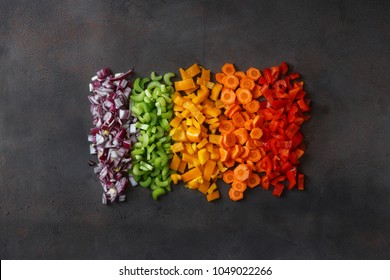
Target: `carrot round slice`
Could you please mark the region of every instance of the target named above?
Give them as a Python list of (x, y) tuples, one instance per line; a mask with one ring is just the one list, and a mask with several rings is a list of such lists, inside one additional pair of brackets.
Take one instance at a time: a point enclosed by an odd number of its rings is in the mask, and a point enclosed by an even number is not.
[(236, 94), (238, 102), (245, 105), (252, 101), (252, 95), (249, 89), (244, 88), (240, 88), (236, 90)]
[(234, 174), (236, 179), (240, 181), (244, 181), (249, 178), (250, 172), (250, 171), (247, 165), (243, 164), (239, 164), (234, 170)]
[(255, 83), (253, 79), (246, 77), (245, 77), (240, 80), (240, 87), (246, 89), (251, 90), (255, 87)]
[(253, 128), (250, 134), (251, 138), (254, 139), (260, 139), (262, 137), (263, 133), (262, 129), (257, 127)]
[(254, 149), (250, 150), (248, 157), (248, 161), (249, 160), (253, 162), (256, 163), (261, 160), (261, 152), (257, 149)]
[(237, 141), (240, 145), (244, 145), (247, 140), (248, 140), (249, 136), (247, 130), (243, 128), (240, 128), (236, 130), (232, 133), (236, 136), (236, 143)]
[(230, 89), (236, 89), (239, 84), (239, 82), (238, 78), (234, 75), (228, 75), (224, 78), (223, 83), (225, 86), (226, 87)]
[(227, 170), (223, 175), (223, 181), (228, 184), (232, 183), (234, 180), (234, 172), (231, 170)]
[(260, 107), (260, 105), (259, 101), (255, 100), (252, 100), (252, 101), (246, 104), (245, 107), (246, 110), (251, 113), (257, 113)]
[(236, 144), (236, 138), (234, 134), (233, 133), (229, 133), (222, 136), (222, 140), (221, 145), (226, 149), (232, 147)]
[(255, 81), (259, 79), (261, 75), (261, 73), (259, 69), (252, 67), (250, 67), (246, 72), (247, 76)]
[(232, 184), (232, 188), (240, 192), (244, 192), (247, 188), (247, 186), (244, 182), (236, 180), (234, 180)]
[(216, 73), (215, 78), (216, 76), (216, 81), (221, 84), (223, 84), (223, 81), (226, 75), (223, 73)]
[(245, 125), (245, 119), (243, 117), (240, 112), (236, 112), (232, 117), (232, 120), (235, 127), (244, 127)]
[(229, 191), (229, 198), (234, 201), (242, 200), (243, 198), (243, 192), (240, 192), (236, 190), (233, 188), (232, 187)]
[(222, 72), (227, 75), (233, 75), (236, 71), (236, 70), (233, 64), (231, 63), (225, 63), (222, 67)]
[(261, 181), (260, 176), (255, 173), (251, 173), (248, 179), (247, 180), (247, 186), (251, 188), (252, 188), (256, 187), (260, 185)]
[(221, 120), (219, 126), (219, 132), (220, 130), (221, 134), (225, 134), (232, 133), (235, 129), (235, 127), (232, 121), (230, 120)]
[(225, 88), (225, 89), (222, 90), (221, 97), (221, 101), (226, 105), (234, 104), (236, 99), (236, 94), (230, 89)]

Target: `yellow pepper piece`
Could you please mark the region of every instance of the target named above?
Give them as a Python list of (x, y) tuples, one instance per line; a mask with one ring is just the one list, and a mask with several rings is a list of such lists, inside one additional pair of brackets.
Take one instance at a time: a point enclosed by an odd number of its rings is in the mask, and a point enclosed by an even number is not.
[(197, 167), (188, 171), (181, 176), (183, 181), (186, 182), (187, 182), (200, 176), (202, 176), (202, 173), (198, 167)]
[(170, 178), (171, 178), (174, 184), (177, 184), (180, 179), (181, 181), (181, 175), (177, 174), (171, 174)]
[(206, 123), (210, 125), (211, 124), (218, 122), (219, 122), (219, 118), (215, 118), (217, 117), (213, 118), (210, 118), (205, 120)]
[(216, 108), (211, 108), (207, 107), (203, 109), (203, 113), (205, 113), (205, 115), (209, 115), (210, 117), (215, 118), (221, 115), (222, 113), (222, 111), (220, 109)]
[(174, 109), (175, 113), (178, 112), (184, 111), (186, 109), (183, 107), (178, 105), (174, 105), (173, 111)]
[(175, 132), (172, 136), (172, 139), (176, 142), (186, 142), (187, 140), (186, 134), (184, 130), (177, 128)]
[(218, 190), (210, 194), (207, 194), (207, 199), (209, 202), (220, 198), (220, 194)]
[(220, 161), (218, 161), (217, 164), (218, 168), (221, 173), (223, 173), (228, 170), (228, 168), (224, 166), (224, 164)]
[(210, 142), (206, 144), (206, 148), (209, 153), (212, 153), (213, 151), (213, 147), (214, 149), (213, 143)]
[(203, 80), (210, 81), (210, 70), (203, 68), (202, 67), (201, 78)]
[(210, 153), (204, 148), (198, 151), (198, 158), (200, 162), (201, 165), (204, 165), (210, 158)]
[(219, 160), (220, 156), (219, 148), (217, 147), (213, 147), (213, 151), (210, 155), (210, 159), (215, 160)]
[(188, 78), (190, 79), (181, 80), (183, 81), (178, 81), (174, 82), (175, 90), (178, 91), (183, 91), (192, 89), (196, 87), (196, 86), (192, 78)]
[(176, 116), (170, 123), (170, 126), (176, 128), (179, 126), (182, 120), (182, 118)]
[(206, 80), (200, 79), (202, 78), (197, 78), (196, 84), (202, 86), (207, 87), (205, 88), (211, 89), (213, 88), (215, 84), (212, 82)]
[(197, 143), (192, 143), (192, 149), (194, 152), (195, 153), (199, 152), (198, 151), (197, 147)]
[(195, 179), (197, 178), (193, 179), (188, 182), (187, 182), (186, 186), (187, 184), (188, 188), (193, 189), (198, 189), (200, 185), (197, 179)]
[(174, 154), (170, 164), (170, 169), (175, 170), (173, 171), (177, 171), (177, 170), (179, 166), (181, 161), (177, 154), (175, 152)]
[(178, 166), (178, 170), (180, 173), (184, 173), (185, 169), (186, 169), (187, 163), (185, 161), (181, 161), (179, 167)]
[(179, 68), (179, 70), (182, 80), (189, 79), (192, 77), (182, 68)]
[(173, 100), (174, 104), (179, 106), (183, 106), (182, 105), (186, 100), (179, 95), (178, 95), (174, 97)]
[(217, 123), (210, 124), (209, 127), (210, 130), (214, 130), (219, 127), (219, 122), (215, 122)]
[(217, 187), (216, 183), (212, 183), (214, 184), (211, 184), (207, 191), (208, 194), (210, 194), (214, 192), (217, 188)]
[(197, 146), (198, 149), (200, 149), (204, 147), (208, 142), (207, 138), (203, 138), (199, 144)]
[(225, 104), (219, 99), (215, 101), (215, 107), (220, 109), (224, 108)]
[(214, 101), (217, 101), (219, 97), (219, 95), (221, 91), (223, 86), (221, 84), (217, 83), (216, 83), (212, 89), (211, 92), (210, 99)]
[(180, 142), (173, 144), (171, 147), (171, 149), (173, 153), (177, 153), (183, 151), (185, 148), (182, 142)]
[(206, 87), (207, 91), (202, 89), (201, 87), (201, 89), (197, 91), (197, 94), (192, 100), (194, 104), (199, 104), (203, 102), (209, 95), (209, 91)]
[(197, 75), (201, 72), (201, 70), (198, 64), (196, 63), (194, 64), (184, 71), (191, 77), (193, 77)]
[(204, 172), (203, 176), (206, 180), (210, 181), (215, 167), (216, 165), (216, 161), (210, 160), (208, 160), (205, 165), (204, 168)]
[(187, 153), (190, 155), (194, 155), (194, 149), (193, 151), (191, 143), (186, 143), (185, 145)]
[(222, 137), (221, 135), (210, 134), (209, 137), (209, 142), (216, 144), (219, 146), (221, 145)]
[(201, 141), (200, 137), (201, 131), (193, 126), (190, 126), (186, 132), (187, 139), (191, 142), (199, 142)]
[(206, 118), (205, 117), (197, 107), (193, 104), (191, 104), (187, 109), (191, 112), (192, 116), (201, 124), (203, 123)]
[(201, 192), (206, 195), (207, 193), (207, 191), (210, 185), (210, 182), (208, 180), (204, 179), (202, 184), (200, 184), (199, 188), (197, 189)]

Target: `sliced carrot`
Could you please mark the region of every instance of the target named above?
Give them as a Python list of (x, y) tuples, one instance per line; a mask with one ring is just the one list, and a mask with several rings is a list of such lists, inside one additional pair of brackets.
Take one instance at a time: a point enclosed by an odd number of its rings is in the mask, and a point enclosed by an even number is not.
[(243, 198), (243, 192), (240, 192), (236, 190), (233, 188), (232, 187), (229, 191), (229, 198), (234, 201), (242, 200)]
[(223, 73), (217, 73), (215, 74), (216, 80), (217, 82), (221, 84), (223, 84), (224, 77), (227, 76)]
[(256, 163), (261, 160), (262, 157), (259, 149), (253, 149), (251, 150), (250, 151), (248, 157), (249, 160), (255, 163)]
[(258, 187), (256, 186), (260, 185), (261, 181), (260, 177), (256, 173), (252, 172), (248, 178), (247, 181), (247, 186), (251, 188)]
[(254, 99), (256, 99), (260, 97), (261, 95), (262, 97), (261, 87), (259, 85), (255, 84), (254, 88), (252, 90), (252, 94)]
[(241, 145), (244, 145), (246, 141), (247, 141), (249, 137), (248, 133), (245, 128), (238, 128), (240, 129), (236, 129), (233, 133), (236, 138), (237, 142)]
[(239, 84), (239, 82), (238, 78), (234, 75), (228, 75), (224, 78), (223, 83), (225, 87), (230, 89), (235, 90)]
[(231, 63), (225, 63), (222, 67), (222, 72), (227, 75), (233, 75), (236, 71), (236, 70), (233, 64)]
[(256, 81), (260, 78), (261, 74), (260, 70), (256, 68), (252, 67), (250, 67), (246, 72), (247, 76), (255, 81)]
[(236, 138), (234, 134), (233, 133), (229, 133), (222, 136), (222, 140), (221, 145), (226, 149), (227, 149), (234, 146), (236, 143)]
[(245, 146), (241, 146), (243, 149), (243, 151), (241, 155), (239, 156), (243, 159), (246, 159), (248, 156), (250, 152), (250, 149), (249, 148)]
[(237, 104), (231, 104), (233, 105), (229, 105), (226, 109), (224, 113), (224, 115), (228, 117), (228, 118), (232, 118), (232, 117), (236, 112), (240, 112), (242, 107)]
[(226, 171), (223, 175), (223, 181), (228, 184), (232, 183), (234, 179), (234, 172), (231, 170)]
[(246, 121), (244, 127), (245, 129), (249, 131), (253, 129), (254, 127), (253, 123), (253, 119), (249, 119), (251, 120)]
[(241, 114), (243, 117), (246, 123), (249, 119), (250, 121), (250, 117), (248, 113), (249, 112), (244, 111), (242, 112), (241, 113)]
[(240, 80), (244, 78), (246, 78), (246, 76), (245, 72), (241, 71), (237, 71), (233, 74)]
[(229, 150), (231, 155), (231, 158), (235, 160), (241, 155), (242, 151), (240, 148), (242, 146), (238, 145), (234, 145), (234, 147), (233, 147)]
[(229, 158), (230, 160), (230, 157), (228, 151), (223, 148), (219, 148), (220, 158), (221, 161), (224, 162), (228, 160)]
[(236, 95), (237, 99), (240, 104), (244, 104), (244, 105), (252, 101), (252, 95), (249, 89), (243, 88), (238, 88), (236, 91)]
[(223, 134), (227, 134), (233, 132), (235, 129), (235, 127), (232, 121), (230, 120), (221, 120), (218, 129), (219, 127), (219, 131)]
[(250, 90), (251, 91), (255, 87), (255, 83), (253, 79), (246, 77), (245, 77), (240, 80), (240, 87), (246, 89)]
[(263, 132), (261, 128), (257, 127), (253, 128), (250, 134), (251, 138), (254, 139), (259, 139), (263, 136)]
[(229, 168), (234, 166), (235, 164), (235, 160), (232, 158), (229, 159), (224, 162), (224, 165)]
[(246, 145), (250, 150), (257, 149), (257, 147), (253, 139), (250, 138), (246, 141), (245, 145), (246, 143)]
[(234, 104), (236, 100), (236, 95), (231, 89), (225, 88), (223, 88), (221, 94), (221, 100), (224, 104), (229, 105)]
[(248, 112), (253, 113), (257, 113), (260, 107), (260, 105), (259, 101), (255, 100), (252, 100), (252, 101), (246, 104), (245, 103), (245, 108)]
[(234, 126), (238, 128), (239, 127), (244, 127), (245, 123), (245, 121), (240, 112), (236, 112), (232, 117), (232, 119)]
[(257, 171), (256, 165), (250, 160), (248, 159), (247, 158), (246, 163), (248, 167), (253, 173), (253, 171)]
[(243, 164), (239, 164), (234, 170), (234, 175), (237, 180), (244, 181), (249, 178), (250, 172), (250, 171), (247, 165)]
[(247, 188), (247, 187), (246, 183), (243, 182), (238, 180), (234, 180), (232, 184), (232, 188), (240, 192), (244, 192)]

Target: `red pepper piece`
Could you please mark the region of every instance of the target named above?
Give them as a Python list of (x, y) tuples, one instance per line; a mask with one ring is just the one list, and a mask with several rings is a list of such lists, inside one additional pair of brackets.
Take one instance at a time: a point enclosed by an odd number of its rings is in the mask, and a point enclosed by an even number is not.
[(284, 189), (284, 185), (281, 183), (277, 184), (276, 184), (272, 194), (277, 197), (280, 197)]
[(280, 66), (281, 71), (284, 76), (288, 71), (288, 64), (287, 66), (286, 62), (282, 62)]
[(286, 173), (287, 180), (289, 181), (288, 189), (290, 190), (296, 185), (297, 169), (295, 168), (291, 168), (293, 169), (288, 170)]
[(292, 142), (291, 140), (289, 141), (277, 141), (275, 145), (278, 148), (291, 149), (292, 147)]
[(263, 188), (263, 189), (267, 190), (269, 189), (270, 181), (269, 177), (266, 175), (262, 177), (261, 180), (261, 184)]
[(298, 125), (295, 123), (290, 123), (285, 132), (286, 136), (290, 139), (292, 139), (296, 132), (300, 129), (299, 125)]
[(304, 190), (304, 174), (300, 173), (298, 175), (298, 190)]

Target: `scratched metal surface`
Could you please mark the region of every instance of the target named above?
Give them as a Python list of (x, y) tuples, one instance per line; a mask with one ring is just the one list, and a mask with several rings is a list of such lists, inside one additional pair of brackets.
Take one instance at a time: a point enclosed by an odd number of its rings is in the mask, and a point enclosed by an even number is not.
[[(389, 44), (390, 38), (389, 1), (206, 1), (0, 1), (0, 259), (347, 259), (388, 259), (390, 255), (390, 143)], [(216, 72), (225, 61), (233, 61), (243, 70), (252, 65), (266, 67), (279, 64), (283, 59), (304, 76), (307, 91), (313, 102), (313, 117), (304, 127), (308, 148), (301, 165), (307, 177), (306, 192), (291, 191), (279, 200), (261, 189), (251, 190), (243, 203), (233, 203), (227, 197), (227, 188), (221, 184), (222, 199), (214, 203), (207, 203), (202, 195), (179, 186), (173, 187), (174, 191), (157, 202), (153, 202), (148, 191), (141, 189), (130, 189), (127, 202), (108, 207), (100, 204), (101, 190), (97, 179), (88, 165), (89, 155), (87, 136), (91, 122), (87, 97), (89, 79), (100, 67), (107, 66), (118, 72), (135, 66), (137, 74), (145, 75), (150, 71), (177, 71), (179, 66), (186, 67), (197, 61)]]

